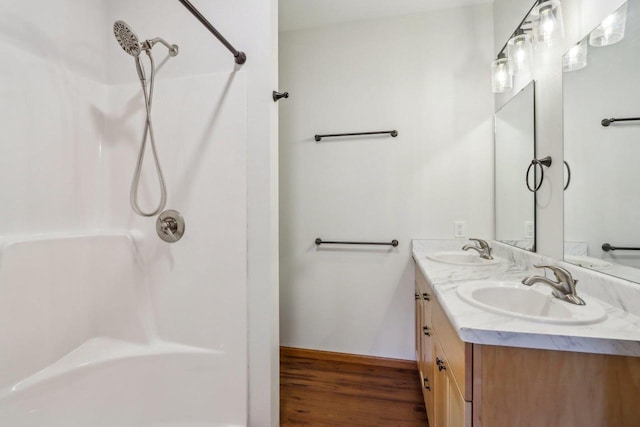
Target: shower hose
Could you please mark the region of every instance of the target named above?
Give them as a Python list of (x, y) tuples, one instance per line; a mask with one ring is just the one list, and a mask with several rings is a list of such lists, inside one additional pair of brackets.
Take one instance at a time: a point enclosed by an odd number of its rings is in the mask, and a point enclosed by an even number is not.
[[(160, 213), (165, 208), (167, 197), (167, 191), (157, 151), (151, 115), (151, 111), (154, 88), (155, 68), (155, 63), (151, 53), (148, 49), (146, 52), (151, 64), (150, 83), (148, 90), (145, 78), (140, 80), (144, 96), (146, 112), (146, 117), (143, 135), (136, 166), (131, 186), (130, 201), (132, 208), (136, 214), (146, 217), (154, 216)], [(160, 188), (160, 199), (157, 208), (150, 212), (143, 211), (140, 207), (138, 199), (138, 192), (143, 162), (148, 138), (149, 138)], [(142, 67), (139, 57), (136, 57), (137, 67)]]

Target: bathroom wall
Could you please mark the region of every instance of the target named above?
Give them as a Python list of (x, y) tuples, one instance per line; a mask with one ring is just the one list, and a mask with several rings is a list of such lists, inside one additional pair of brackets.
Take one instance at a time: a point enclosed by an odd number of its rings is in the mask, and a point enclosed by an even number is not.
[[(466, 220), (468, 237), (493, 237), (493, 152), (492, 145), (493, 109), (488, 65), (492, 55), (492, 21), (490, 4), (280, 33), (280, 87), (292, 94), (280, 107), (281, 345), (413, 360), (413, 266), (409, 240), (420, 237), (453, 238), (454, 220)], [(314, 134), (381, 130), (398, 129), (399, 137), (332, 139), (314, 142)], [(315, 246), (316, 236), (329, 240), (400, 241), (398, 248), (346, 247)]]
[[(262, 0), (193, 2), (233, 44), (247, 53), (248, 63), (238, 68), (229, 52), (178, 2), (171, 0), (105, 0), (7, 1), (0, 3), (0, 51), (4, 59), (0, 68), (0, 120), (5, 154), (0, 161), (0, 201), (5, 208), (0, 237), (42, 233), (95, 233), (107, 230), (134, 230), (146, 271), (145, 296), (151, 303), (152, 339), (168, 340), (225, 351), (220, 368), (236, 374), (233, 383), (219, 385), (226, 388), (234, 424), (258, 426), (278, 425), (278, 372), (277, 157), (277, 107), (269, 97), (277, 85), (277, 0)], [(128, 22), (142, 39), (160, 36), (181, 47), (179, 56), (168, 60), (161, 45), (153, 50), (160, 70), (152, 109), (158, 148), (169, 191), (168, 207), (180, 210), (187, 220), (184, 240), (170, 246), (156, 238), (155, 219), (135, 217), (129, 205), (129, 188), (144, 124), (142, 96), (132, 58), (121, 50), (113, 36), (112, 25), (117, 18)], [(156, 183), (147, 151), (141, 194), (142, 205), (148, 209), (157, 201)]]
[(0, 124), (3, 134), (0, 144), (3, 154), (0, 159), (0, 200), (3, 210), (0, 235), (36, 234), (51, 231), (75, 231), (95, 227), (98, 222), (98, 210), (100, 170), (99, 158), (103, 125), (102, 113), (107, 107), (106, 64), (106, 43), (108, 32), (94, 31), (104, 23), (105, 4), (101, 1), (89, 3), (77, 0), (22, 2), (17, 0), (0, 2), (0, 54), (3, 58), (0, 68)]
[[(622, 4), (624, 0), (563, 0), (562, 4), (565, 27), (565, 38), (563, 43), (551, 49), (536, 49), (533, 75), (515, 79), (513, 90), (507, 93), (496, 95), (495, 109), (498, 109), (533, 78), (536, 82), (536, 127), (537, 153), (539, 157), (552, 156), (553, 164), (545, 173), (545, 182), (538, 194), (537, 207), (537, 252), (549, 256), (562, 259), (564, 242), (563, 209), (563, 196), (564, 178), (563, 173), (562, 80), (561, 55), (591, 30), (608, 14)], [(494, 56), (497, 54), (533, 4), (533, 0), (495, 0), (493, 6), (494, 38)]]

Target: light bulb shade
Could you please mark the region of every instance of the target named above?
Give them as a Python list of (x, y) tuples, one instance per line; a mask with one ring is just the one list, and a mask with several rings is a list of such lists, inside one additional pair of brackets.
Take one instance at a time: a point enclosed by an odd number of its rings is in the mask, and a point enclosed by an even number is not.
[(522, 34), (517, 34), (508, 41), (507, 46), (507, 55), (509, 60), (510, 70), (513, 75), (530, 72), (532, 69), (533, 51), (531, 38), (529, 34), (524, 33)]
[(546, 0), (534, 7), (531, 14), (534, 32), (534, 38), (536, 42), (550, 46), (562, 41), (564, 37), (564, 31), (561, 5), (559, 0)]
[(563, 71), (566, 72), (575, 71), (586, 67), (587, 63), (588, 45), (585, 40), (584, 40), (572, 47), (563, 57)]
[(512, 89), (513, 85), (512, 79), (512, 75), (510, 71), (509, 62), (508, 58), (504, 57), (503, 58), (499, 58), (493, 61), (491, 67), (492, 87), (493, 93), (501, 93), (506, 92)]
[(625, 33), (627, 10), (627, 2), (612, 14), (605, 18), (601, 24), (589, 34), (589, 44), (596, 47), (607, 46), (618, 42), (623, 39)]

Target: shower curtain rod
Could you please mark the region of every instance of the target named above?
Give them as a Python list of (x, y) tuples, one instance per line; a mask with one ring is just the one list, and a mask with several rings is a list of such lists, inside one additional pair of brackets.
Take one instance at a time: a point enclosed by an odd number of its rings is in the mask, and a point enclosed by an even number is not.
[(199, 11), (196, 7), (187, 0), (177, 0), (182, 4), (226, 47), (234, 56), (236, 64), (244, 64), (246, 61), (246, 56), (244, 52), (236, 50), (215, 28)]

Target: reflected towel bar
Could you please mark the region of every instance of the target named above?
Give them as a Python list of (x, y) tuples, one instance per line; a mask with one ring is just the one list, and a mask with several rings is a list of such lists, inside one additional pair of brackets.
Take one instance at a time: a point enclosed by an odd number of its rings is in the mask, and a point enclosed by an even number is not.
[(246, 61), (246, 55), (244, 52), (236, 50), (216, 29), (200, 12), (200, 11), (187, 0), (177, 0), (185, 7), (219, 40), (234, 56), (236, 64), (244, 64)]
[(319, 245), (324, 244), (335, 244), (358, 245), (383, 245), (397, 247), (399, 244), (398, 240), (393, 240), (390, 242), (362, 242), (340, 241), (324, 241), (320, 238), (315, 238), (315, 244), (319, 246)]
[(602, 119), (601, 124), (604, 127), (608, 127), (611, 123), (625, 121), (640, 121), (640, 117), (632, 117), (628, 118), (608, 118)]
[(606, 252), (620, 250), (628, 250), (633, 251), (640, 250), (640, 247), (617, 247), (612, 245), (608, 243), (604, 243), (602, 246), (602, 250)]
[(335, 134), (315, 135), (314, 137), (316, 142), (320, 142), (322, 138), (334, 137), (349, 136), (374, 135), (383, 134), (388, 134), (394, 137), (398, 136), (398, 130), (392, 130), (390, 131), (385, 131), (367, 132), (349, 133)]

